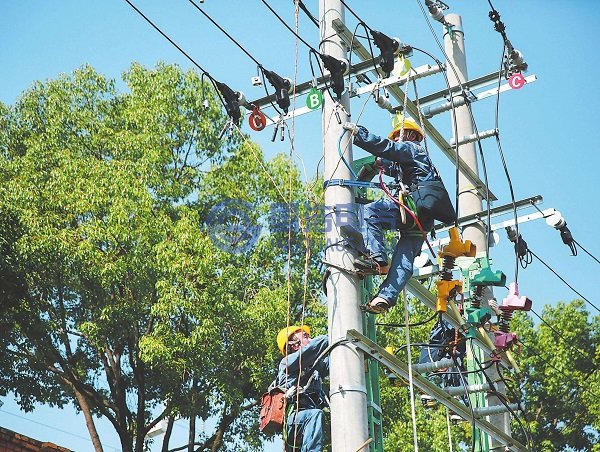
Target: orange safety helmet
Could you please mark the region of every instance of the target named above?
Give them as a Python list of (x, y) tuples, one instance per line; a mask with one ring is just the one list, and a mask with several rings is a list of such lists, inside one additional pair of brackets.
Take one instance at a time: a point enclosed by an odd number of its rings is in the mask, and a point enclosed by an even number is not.
[(299, 331), (303, 331), (310, 335), (310, 328), (305, 325), (299, 326), (293, 325), (280, 330), (276, 339), (278, 347), (281, 352), (283, 356), (286, 356), (286, 346), (288, 342), (289, 337)]
[(393, 129), (388, 136), (389, 139), (392, 140), (395, 134), (402, 129), (402, 124), (404, 123), (403, 130), (413, 130), (419, 133), (423, 138), (424, 134), (421, 128), (413, 119), (405, 117), (400, 114), (397, 114), (392, 121)]

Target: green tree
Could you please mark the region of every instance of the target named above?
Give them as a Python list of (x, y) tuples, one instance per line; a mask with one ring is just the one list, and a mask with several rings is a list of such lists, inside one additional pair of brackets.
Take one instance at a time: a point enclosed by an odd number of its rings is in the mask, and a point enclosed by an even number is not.
[[(600, 450), (597, 443), (600, 436), (600, 377), (597, 372), (600, 355), (600, 316), (590, 317), (582, 300), (574, 300), (569, 303), (560, 302), (555, 306), (545, 305), (540, 316), (545, 320), (535, 326), (531, 317), (524, 315), (516, 316), (511, 325), (518, 333), (522, 344), (522, 352), (517, 356), (522, 373), (518, 386), (528, 414), (529, 426), (537, 451), (553, 451), (574, 450), (581, 451)], [(513, 427), (516, 436), (524, 441), (524, 435), (516, 423)]]
[[(0, 163), (0, 212), (9, 212), (0, 225), (0, 242), (9, 252), (0, 269), (13, 284), (7, 291), (14, 303), (3, 303), (2, 323), (11, 325), (10, 333), (2, 334), (1, 391), (13, 390), (23, 410), (32, 410), (37, 401), (58, 407), (72, 402), (84, 415), (95, 450), (103, 450), (94, 426), (94, 415), (105, 416), (115, 428), (124, 451), (143, 451), (147, 432), (163, 418), (190, 418), (190, 448), (218, 450), (229, 444), (258, 451), (260, 439), (256, 426), (256, 399), (272, 377), (278, 356), (274, 341), (277, 329), (304, 316), (323, 315), (323, 306), (318, 302), (316, 261), (320, 235), (302, 231), (315, 209), (300, 202), (314, 196), (311, 187), (303, 187), (286, 157), (265, 162), (259, 149), (238, 133), (226, 142), (217, 138), (226, 122), (214, 90), (192, 71), (184, 72), (175, 66), (159, 65), (152, 71), (135, 64), (123, 75), (128, 91), (119, 93), (114, 83), (87, 67), (44, 83), (36, 83), (11, 106), (1, 106)], [(292, 200), (300, 205), (289, 218), (302, 220), (290, 233), (277, 228), (255, 240), (275, 204), (287, 207)], [(216, 432), (205, 437), (194, 435), (195, 418), (218, 418)], [(322, 317), (311, 324), (323, 328)], [(221, 217), (214, 208), (224, 204)], [(169, 447), (167, 433), (163, 450)]]

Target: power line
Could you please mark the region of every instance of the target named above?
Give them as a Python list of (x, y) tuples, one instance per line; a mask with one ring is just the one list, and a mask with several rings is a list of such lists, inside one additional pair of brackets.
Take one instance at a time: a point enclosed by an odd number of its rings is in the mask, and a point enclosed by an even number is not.
[(535, 257), (545, 266), (566, 285), (584, 300), (593, 307), (599, 312), (600, 312), (600, 308), (599, 308), (591, 302), (584, 296), (579, 292), (554, 270), (532, 251), (529, 248), (529, 252)]
[(230, 118), (232, 122), (237, 124), (240, 120), (241, 114), (239, 106), (238, 94), (225, 84), (216, 80), (203, 68), (187, 53), (156, 25), (141, 11), (129, 0), (124, 0), (156, 30), (186, 57), (191, 62), (201, 71), (203, 76), (206, 75), (213, 85), (216, 91), (221, 94), (218, 97)]
[[(266, 88), (265, 76), (275, 89), (275, 95), (277, 103), (286, 115), (290, 106), (289, 91), (291, 88), (291, 82), (272, 71), (266, 70), (263, 65), (234, 38), (209, 15), (192, 0), (188, 0), (193, 6), (224, 34), (257, 65), (263, 78), (263, 84), (267, 97), (269, 94)], [(280, 115), (281, 113), (275, 106), (271, 101), (271, 105)], [(275, 128), (275, 133), (277, 132), (278, 124)]]
[(240, 44), (225, 30), (209, 15), (203, 10), (192, 0), (188, 0), (192, 5), (212, 23), (223, 33), (241, 50), (253, 61), (260, 67), (262, 67), (261, 63), (256, 60), (244, 47)]
[[(65, 430), (63, 430), (57, 427), (53, 426), (37, 421), (28, 418), (5, 410), (0, 408), (0, 412), (6, 413), (7, 414), (21, 419), (47, 428), (51, 430), (57, 431), (89, 442), (93, 442), (89, 437), (85, 437)], [(117, 451), (121, 449), (114, 446), (103, 444), (103, 445), (111, 448)]]
[(165, 38), (185, 56), (191, 62), (202, 72), (208, 77), (212, 79), (209, 73), (205, 70), (189, 55), (178, 45), (165, 33), (156, 25), (142, 12), (133, 4), (128, 0), (124, 0), (142, 17), (157, 31)]
[[(549, 367), (553, 368), (553, 369), (561, 374), (564, 374), (564, 370), (559, 369), (547, 360), (543, 358), (540, 352), (522, 341), (521, 339), (518, 339), (518, 343), (524, 346), (533, 352), (533, 354)], [(587, 373), (585, 379), (589, 378), (597, 369), (593, 369)], [(557, 398), (562, 400), (567, 394), (569, 388), (562, 394)], [(592, 391), (590, 391), (597, 399), (600, 399), (600, 394), (597, 394)], [(580, 386), (576, 386), (585, 391), (589, 391), (589, 388), (589, 387), (584, 388)], [(569, 404), (572, 400), (573, 396), (566, 400)]]
[(535, 310), (531, 309), (531, 312), (537, 317), (553, 331), (557, 336), (563, 340), (565, 344), (572, 348), (574, 350), (581, 354), (581, 356), (592, 361), (593, 362), (595, 358), (591, 355), (587, 355), (582, 349), (578, 348), (573, 345), (557, 331), (557, 329), (546, 320), (539, 315)]
[(284, 26), (302, 42), (310, 49), (318, 54), (321, 53), (309, 44), (290, 27), (289, 26), (279, 15), (265, 0), (261, 0), (264, 5), (269, 9)]
[(319, 27), (319, 23), (315, 16), (310, 12), (306, 6), (301, 0), (297, 0), (297, 1), (299, 7), (309, 18), (317, 27)]
[(573, 238), (573, 242), (579, 246), (579, 248), (580, 248), (593, 259), (600, 264), (600, 260), (599, 260), (588, 251), (579, 243), (575, 240)]

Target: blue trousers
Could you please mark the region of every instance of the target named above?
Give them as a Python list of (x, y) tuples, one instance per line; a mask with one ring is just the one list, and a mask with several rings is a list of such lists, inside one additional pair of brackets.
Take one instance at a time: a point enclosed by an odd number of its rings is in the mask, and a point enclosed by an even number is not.
[(291, 413), (287, 421), (287, 430), (286, 451), (291, 452), (321, 452), (323, 440), (323, 410), (316, 408), (312, 409), (306, 409)]
[[(413, 263), (416, 256), (420, 254), (424, 239), (417, 227), (409, 233), (402, 232), (394, 251), (388, 274), (379, 288), (378, 295), (388, 301), (392, 307), (396, 304), (398, 297), (413, 273)], [(374, 260), (387, 262), (387, 252), (385, 247), (383, 234), (385, 230), (402, 230), (407, 228), (402, 222), (398, 205), (386, 197), (368, 204), (364, 208), (364, 218), (366, 225), (366, 246)], [(420, 219), (426, 233), (433, 227), (433, 220), (424, 221)], [(412, 218), (407, 213), (407, 225), (412, 224)]]

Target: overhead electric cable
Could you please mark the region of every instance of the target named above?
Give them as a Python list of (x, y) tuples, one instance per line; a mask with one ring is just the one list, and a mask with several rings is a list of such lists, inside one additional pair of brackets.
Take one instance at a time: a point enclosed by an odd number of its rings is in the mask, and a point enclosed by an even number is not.
[[(547, 367), (551, 367), (553, 369), (560, 375), (564, 376), (564, 369), (560, 369), (547, 360), (543, 358), (541, 352), (528, 344), (519, 339), (518, 343), (523, 346), (527, 349), (530, 350), (535, 357), (543, 362)], [(600, 394), (590, 391), (589, 387), (583, 387), (578, 385), (577, 387), (584, 391), (588, 391), (597, 399), (595, 400), (600, 400)], [(565, 402), (565, 398), (571, 390), (571, 388), (567, 387), (565, 392), (556, 397), (556, 398), (562, 402)], [(598, 370), (598, 367), (592, 369), (588, 373), (585, 378), (586, 379)], [(572, 395), (570, 398), (566, 399), (566, 403), (570, 403), (576, 395)]]
[(124, 0), (141, 16), (157, 31), (165, 38), (185, 56), (191, 62), (202, 72), (205, 74), (212, 80), (212, 78), (209, 73), (205, 70), (190, 56), (178, 45), (166, 34), (157, 26), (142, 12), (133, 4), (128, 0)]
[[(428, 56), (436, 62), (444, 78), (448, 91), (450, 99), (450, 102), (453, 112), (455, 108), (454, 101), (454, 95), (452, 91), (444, 64), (440, 60), (430, 53), (422, 49), (415, 47), (412, 48)], [(459, 163), (460, 159), (459, 150), (459, 140), (456, 138), (454, 145), (456, 166), (455, 164), (455, 200), (456, 212), (459, 212), (459, 182), (460, 170)], [(454, 136), (458, 138), (458, 125), (456, 115), (452, 113), (453, 130)], [(458, 226), (458, 215), (455, 221), (455, 226)]]
[(265, 0), (261, 0), (264, 5), (270, 10), (283, 25), (311, 50), (316, 51), (314, 52), (319, 53), (319, 51), (309, 44), (286, 23), (279, 15)]
[(261, 63), (254, 58), (250, 53), (225, 30), (209, 15), (192, 0), (188, 0), (192, 5), (212, 23), (224, 34), (241, 50), (254, 62), (260, 67), (262, 68)]
[(319, 23), (317, 19), (308, 9), (304, 3), (300, 0), (293, 0), (295, 4), (296, 3), (297, 3), (299, 7), (309, 18), (317, 27), (319, 27)]
[[(446, 59), (448, 65), (455, 75), (456, 81), (460, 87), (462, 96), (465, 100), (465, 104), (470, 114), (473, 127), (478, 135), (476, 123), (467, 91), (461, 81), (456, 68), (449, 58), (439, 40), (435, 32), (420, 0), (416, 0), (419, 6), (431, 32), (439, 48)], [(479, 138), (477, 141), (479, 147), (479, 151), (482, 162), (482, 167), (484, 171), (486, 191), (487, 219), (486, 228), (488, 232), (491, 223), (490, 216), (491, 218), (490, 210), (491, 206), (489, 186), (487, 179), (487, 171), (485, 165), (485, 158)], [(458, 172), (458, 161), (459, 156), (458, 151), (458, 136), (455, 115), (453, 115), (455, 123), (455, 146), (457, 157), (457, 174)], [(450, 98), (450, 102), (453, 111), (455, 109), (452, 90), (446, 77)], [(486, 256), (489, 256), (489, 241), (486, 241)], [(457, 192), (456, 196), (457, 200), (457, 212), (458, 210), (458, 173), (457, 176)]]
[[(178, 50), (207, 77), (208, 77), (215, 89), (221, 102), (227, 113), (236, 124), (239, 117), (239, 106), (233, 105), (232, 102), (232, 98), (235, 94), (228, 86), (223, 83), (219, 82), (215, 79), (203, 68), (186, 52), (165, 33), (129, 0), (125, 0), (133, 9)], [(238, 111), (233, 111), (237, 108)]]
[(539, 257), (533, 251), (529, 250), (534, 257), (535, 257), (547, 268), (556, 276), (566, 285), (584, 300), (593, 307), (600, 313), (600, 309), (579, 292), (554, 270)]
[[(277, 104), (283, 111), (286, 115), (290, 106), (289, 91), (291, 87), (291, 82), (272, 71), (265, 69), (263, 65), (207, 13), (192, 0), (188, 0), (194, 7), (212, 23), (229, 39), (251, 59), (257, 66), (261, 73), (266, 94), (269, 96), (264, 79), (266, 77), (275, 89), (275, 95)], [(283, 115), (272, 102), (271, 104), (278, 114)], [(279, 122), (277, 122), (273, 137), (275, 138), (276, 133), (279, 126)], [(283, 141), (284, 133), (282, 128), (282, 139)], [(284, 127), (283, 123), (280, 127)]]
[(555, 334), (561, 339), (562, 339), (563, 343), (570, 347), (572, 349), (576, 351), (583, 357), (593, 362), (595, 357), (586, 353), (579, 348), (572, 345), (570, 341), (568, 341), (565, 337), (561, 335), (557, 329), (546, 320), (538, 314), (534, 309), (529, 310), (539, 319), (550, 328), (553, 332)]
[(575, 240), (573, 240), (576, 245), (578, 246), (587, 254), (598, 263), (600, 264), (600, 260), (599, 260), (582, 246), (582, 245)]

